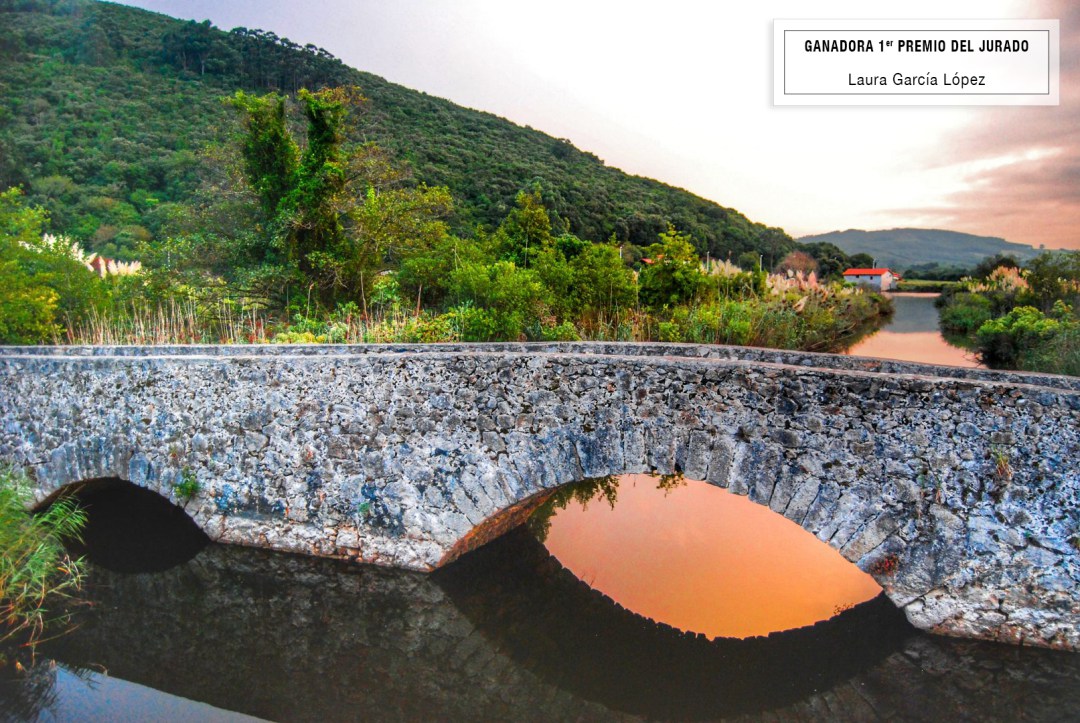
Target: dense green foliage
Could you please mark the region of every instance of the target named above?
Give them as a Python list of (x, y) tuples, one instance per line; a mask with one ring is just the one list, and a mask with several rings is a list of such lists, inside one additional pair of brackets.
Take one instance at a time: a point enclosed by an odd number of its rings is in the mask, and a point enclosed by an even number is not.
[(29, 482), (22, 475), (4, 467), (0, 472), (0, 663), (8, 662), (12, 646), (32, 647), (49, 626), (62, 625), (67, 619), (64, 603), (81, 585), (83, 575), (79, 561), (70, 559), (63, 546), (64, 538), (77, 538), (85, 522), (85, 513), (68, 500), (60, 500), (36, 516), (27, 510), (31, 499)]
[(708, 279), (701, 269), (699, 260), (689, 237), (677, 232), (673, 226), (660, 236), (660, 242), (648, 247), (649, 263), (640, 274), (640, 292), (643, 303), (649, 308), (660, 309), (682, 305), (695, 300), (708, 286)]
[(1028, 262), (1026, 268), (1017, 268), (1015, 260), (1007, 257), (996, 257), (979, 266), (981, 278), (967, 279), (956, 288), (947, 290), (940, 299), (942, 327), (947, 331), (970, 336), (983, 362), (994, 367), (1080, 375), (1080, 252), (1059, 252), (1040, 255)]
[(990, 299), (985, 295), (966, 292), (962, 292), (951, 296), (949, 303), (942, 307), (940, 314), (940, 325), (947, 333), (968, 335), (973, 334), (986, 322), (993, 318), (993, 305)]
[[(225, 34), (204, 23), (185, 23), (123, 7), (76, 0), (25, 0), (0, 6), (12, 31), (2, 46), (1, 80), (14, 102), (0, 118), (0, 141), (8, 151), (0, 182), (21, 183), (29, 190), (6, 192), (13, 263), (2, 268), (11, 281), (2, 339), (24, 343), (61, 337), (92, 343), (385, 341), (659, 339), (827, 349), (882, 312), (888, 302), (853, 290), (819, 283), (812, 270), (835, 279), (853, 259), (827, 243), (796, 253), (789, 237), (685, 192), (613, 170), (568, 144), (482, 113), (469, 111), (346, 68), (323, 51), (244, 28)], [(51, 217), (54, 227), (102, 253), (138, 258), (142, 269), (92, 273), (78, 246), (39, 240)], [(68, 264), (78, 284), (61, 285), (60, 263)], [(781, 262), (782, 275), (771, 277), (763, 270)], [(738, 259), (742, 267), (715, 259), (721, 254)]]
[[(1003, 316), (986, 321), (977, 329), (976, 336), (981, 357), (992, 365), (1046, 370), (1075, 375), (1080, 374), (1080, 345), (1075, 344), (1080, 337), (1080, 320), (1073, 313), (1072, 307), (1060, 302), (1049, 316), (1033, 307), (1023, 306), (1016, 307)], [(1053, 366), (1049, 369), (1041, 368), (1048, 363)]]
[(457, 202), (451, 228), (469, 234), (478, 222), (494, 229), (513, 208), (518, 192), (540, 186), (558, 232), (568, 231), (585, 240), (649, 245), (671, 224), (693, 237), (698, 252), (716, 258), (748, 252), (764, 255), (769, 267), (795, 245), (783, 231), (754, 223), (735, 211), (652, 180), (627, 175), (560, 139), (390, 83), (378, 77), (348, 68), (322, 50), (256, 30), (217, 31), (206, 23), (184, 22), (129, 7), (78, 0), (8, 0), (0, 4), (4, 32), (0, 44), (0, 87), (6, 101), (0, 109), (0, 188), (23, 186), (30, 201), (49, 210), (53, 231), (66, 233), (107, 257), (132, 259), (140, 242), (170, 236), (200, 184), (200, 154), (207, 143), (222, 141), (220, 129), (233, 126), (231, 112), (219, 99), (238, 90), (296, 93), (303, 88), (359, 86), (368, 99), (362, 126), (350, 139), (372, 141), (409, 165), (413, 184), (449, 188)]
[(42, 236), (48, 215), (42, 209), (27, 207), (18, 188), (0, 193), (0, 343), (35, 343), (56, 338), (65, 327), (79, 323), (90, 313), (104, 304), (108, 290), (72, 252), (69, 244)]

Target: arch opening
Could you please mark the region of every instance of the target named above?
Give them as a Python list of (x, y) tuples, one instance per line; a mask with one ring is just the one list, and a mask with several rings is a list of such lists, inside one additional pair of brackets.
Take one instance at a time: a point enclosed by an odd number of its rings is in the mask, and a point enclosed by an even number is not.
[(781, 708), (836, 685), (890, 657), (914, 632), (901, 611), (882, 595), (824, 622), (763, 637), (709, 639), (662, 624), (654, 624), (594, 589), (563, 566), (525, 526), (519, 526), (431, 575), (458, 608), (494, 647), (554, 686), (617, 711), (650, 719), (709, 720)]
[(887, 602), (880, 585), (828, 544), (766, 506), (706, 482), (675, 475), (622, 475), (589, 479), (555, 488), (500, 513), (468, 537), (474, 547), (522, 523), (556, 560), (573, 575), (620, 606), (656, 622), (709, 638), (751, 638), (814, 625), (880, 597)]
[(68, 542), (73, 553), (84, 556), (93, 564), (115, 572), (126, 573), (161, 572), (186, 562), (199, 553), (211, 541), (184, 510), (159, 494), (118, 478), (102, 478), (67, 485), (42, 502), (37, 509), (44, 509), (60, 498), (73, 499), (88, 513), (81, 541)]

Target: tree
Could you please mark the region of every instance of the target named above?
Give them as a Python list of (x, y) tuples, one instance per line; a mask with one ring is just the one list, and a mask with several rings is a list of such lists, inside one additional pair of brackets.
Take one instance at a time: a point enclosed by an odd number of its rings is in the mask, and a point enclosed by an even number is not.
[(97, 278), (72, 252), (70, 241), (42, 237), (48, 216), (42, 208), (25, 206), (21, 191), (14, 188), (0, 194), (0, 342), (19, 344), (40, 343), (54, 337), (61, 332), (60, 320), (72, 325), (92, 309), (104, 303), (106, 292)]
[[(331, 89), (312, 93), (302, 89), (298, 98), (308, 123), (307, 143), (301, 154), (300, 162), (291, 180), (290, 188), (279, 205), (277, 221), (290, 259), (296, 262), (305, 275), (318, 277), (320, 268), (327, 264), (323, 256), (339, 245), (343, 236), (342, 217), (350, 188), (342, 145), (344, 140), (343, 123), (346, 113), (346, 95), (342, 89)], [(327, 281), (319, 278), (325, 288)]]
[(182, 26), (165, 34), (163, 41), (163, 57), (169, 62), (184, 70), (196, 71), (202, 76), (206, 73), (208, 61), (215, 46), (214, 37), (215, 30), (208, 19), (198, 23), (192, 19)]
[(1014, 256), (1000, 253), (993, 256), (989, 256), (985, 258), (975, 266), (971, 273), (972, 277), (979, 279), (986, 279), (996, 269), (1000, 267), (1011, 268), (1020, 268), (1020, 263)]
[(791, 251), (781, 260), (774, 269), (774, 273), (799, 272), (806, 274), (817, 271), (818, 267), (817, 261), (809, 254), (803, 251)]
[(539, 188), (529, 193), (522, 191), (516, 196), (516, 206), (507, 216), (500, 226), (496, 234), (503, 258), (513, 262), (523, 268), (528, 268), (531, 259), (552, 243), (552, 226), (549, 214), (543, 203)]
[(842, 276), (843, 272), (849, 268), (858, 267), (844, 251), (832, 243), (824, 242), (818, 242), (807, 244), (800, 244), (801, 249), (812, 256), (817, 265), (816, 272), (820, 278), (825, 279), (839, 280)]
[(650, 261), (641, 272), (639, 279), (641, 301), (650, 308), (658, 309), (668, 306), (674, 306), (691, 301), (708, 286), (708, 279), (701, 269), (701, 263), (689, 235), (681, 234), (670, 224), (667, 230), (659, 235), (659, 242), (648, 247), (646, 252)]
[(1026, 278), (1035, 302), (1042, 311), (1049, 312), (1058, 300), (1062, 300), (1080, 310), (1080, 251), (1059, 251), (1041, 254), (1028, 263)]
[(232, 106), (241, 112), (244, 134), (240, 143), (245, 177), (259, 199), (261, 207), (266, 217), (271, 219), (277, 214), (280, 204), (293, 187), (300, 152), (286, 125), (286, 98), (274, 93), (262, 96), (257, 96), (238, 91), (229, 101)]
[(611, 244), (592, 244), (584, 248), (581, 253), (571, 259), (570, 265), (573, 272), (574, 284), (579, 293), (580, 310), (587, 312), (601, 312), (610, 314), (620, 309), (628, 309), (633, 307), (637, 300), (638, 288), (632, 271), (624, 264), (617, 247)]
[(445, 188), (397, 188), (406, 177), (375, 144), (346, 146), (350, 111), (365, 101), (356, 88), (336, 88), (312, 92), (301, 90), (297, 98), (307, 124), (306, 143), (301, 147), (288, 131), (286, 99), (274, 93), (257, 97), (238, 92), (230, 101), (242, 113), (244, 128), (241, 150), (245, 178), (258, 196), (268, 229), (266, 260), (283, 263), (295, 270), (295, 276), (318, 290), (320, 299), (329, 306), (341, 299), (366, 302), (373, 276), (421, 249), (437, 246), (448, 231), (443, 219), (451, 213), (451, 200)]
[(873, 268), (875, 264), (875, 259), (870, 254), (864, 253), (858, 253), (849, 257), (850, 268)]
[(40, 343), (59, 331), (54, 321), (58, 294), (35, 278), (35, 274), (25, 268), (25, 260), (34, 244), (39, 241), (46, 219), (44, 209), (24, 207), (20, 189), (12, 188), (0, 195), (0, 343), (11, 344)]

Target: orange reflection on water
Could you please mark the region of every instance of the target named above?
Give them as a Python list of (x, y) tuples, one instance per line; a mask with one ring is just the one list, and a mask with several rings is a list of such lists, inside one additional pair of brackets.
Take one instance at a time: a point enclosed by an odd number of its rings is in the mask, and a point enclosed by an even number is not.
[(861, 356), (964, 367), (976, 367), (981, 366), (971, 352), (948, 344), (939, 332), (911, 332), (901, 333), (882, 330), (856, 344), (845, 353), (850, 355)]
[(644, 474), (621, 476), (614, 509), (601, 499), (582, 506), (574, 500), (553, 515), (545, 544), (548, 550), (578, 577), (632, 611), (674, 627), (715, 637), (749, 637), (803, 626), (832, 617), (837, 609), (870, 600), (882, 591), (875, 581), (811, 534), (767, 508), (703, 482), (691, 481), (666, 493), (657, 487), (657, 479)]

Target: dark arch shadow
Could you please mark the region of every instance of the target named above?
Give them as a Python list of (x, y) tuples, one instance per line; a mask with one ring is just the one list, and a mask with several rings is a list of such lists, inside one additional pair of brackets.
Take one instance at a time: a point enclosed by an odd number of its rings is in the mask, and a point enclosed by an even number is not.
[(705, 636), (686, 633), (627, 611), (568, 572), (525, 527), (519, 527), (432, 574), (465, 616), (501, 650), (551, 684), (618, 711), (655, 718), (700, 720), (758, 712), (789, 705), (852, 677), (895, 652), (914, 630), (901, 612), (883, 595), (814, 626), (773, 634), (765, 638), (708, 640)]
[(189, 561), (211, 541), (183, 509), (159, 494), (117, 478), (103, 478), (67, 485), (56, 492), (39, 505), (38, 509), (44, 509), (60, 498), (74, 499), (87, 512), (87, 522), (80, 540), (68, 542), (71, 552), (85, 557), (96, 565), (115, 572), (130, 573), (160, 572)]

